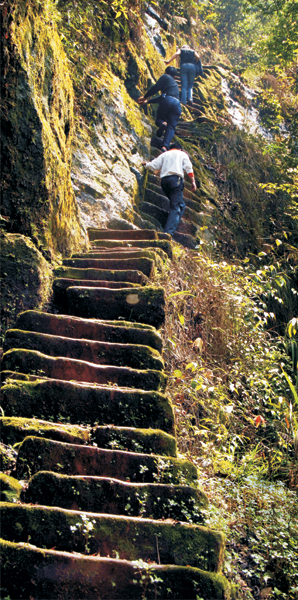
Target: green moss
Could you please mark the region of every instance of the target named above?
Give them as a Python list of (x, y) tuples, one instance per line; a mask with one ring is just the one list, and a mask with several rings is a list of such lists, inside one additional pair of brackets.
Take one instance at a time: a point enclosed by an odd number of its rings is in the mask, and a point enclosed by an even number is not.
[(45, 251), (67, 253), (84, 244), (86, 240), (72, 188), (70, 176), (71, 150), (73, 135), (73, 91), (66, 57), (56, 28), (54, 11), (52, 3), (42, 0), (38, 3), (22, 0), (14, 4), (4, 20), (4, 66), (6, 77), (3, 111), (5, 121), (3, 131), (10, 133), (2, 138), (3, 161), (2, 165), (3, 195), (3, 211), (11, 220), (11, 229), (36, 238)]
[(173, 528), (173, 521), (169, 523), (121, 516), (105, 516), (94, 513), (81, 513), (64, 509), (4, 504), (1, 508), (1, 515), (3, 526), (1, 536), (5, 539), (11, 538), (16, 542), (26, 542), (29, 536), (31, 543), (38, 547), (55, 548), (56, 550), (81, 552), (85, 554), (96, 554), (102, 556), (113, 555), (126, 560), (148, 559), (154, 561), (157, 557), (156, 538), (158, 538), (161, 564), (173, 564), (188, 565), (214, 572), (219, 571), (222, 564), (224, 544), (224, 539), (222, 534), (197, 525), (180, 524)]
[(83, 444), (88, 443), (90, 435), (89, 429), (75, 425), (59, 424), (55, 424), (41, 420), (16, 417), (0, 417), (1, 431), (1, 438), (4, 443), (12, 446), (21, 441), (26, 437), (32, 435), (70, 443)]
[(21, 484), (14, 478), (7, 475), (3, 473), (0, 473), (1, 502), (16, 502), (19, 500), (20, 494), (23, 488)]
[(98, 426), (93, 431), (93, 438), (97, 445), (102, 448), (123, 450), (146, 453), (148, 454), (152, 453), (156, 454), (177, 457), (177, 448), (176, 441), (174, 437), (160, 430), (107, 426)]
[(1, 266), (1, 289), (2, 303), (1, 322), (2, 336), (8, 326), (13, 326), (18, 313), (23, 310), (33, 308), (41, 309), (48, 300), (50, 295), (51, 277), (52, 271), (48, 263), (29, 238), (18, 234), (9, 234), (1, 233), (0, 238)]

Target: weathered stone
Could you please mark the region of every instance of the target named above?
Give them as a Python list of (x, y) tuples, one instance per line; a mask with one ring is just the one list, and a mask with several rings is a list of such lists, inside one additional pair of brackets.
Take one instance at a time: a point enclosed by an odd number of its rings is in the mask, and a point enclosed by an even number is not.
[(148, 258), (140, 258), (132, 258), (110, 259), (106, 258), (102, 259), (94, 258), (87, 258), (67, 259), (63, 260), (63, 265), (68, 267), (79, 268), (79, 269), (88, 268), (108, 270), (116, 270), (125, 271), (132, 270), (141, 272), (149, 278), (154, 274), (154, 261)]
[[(77, 552), (105, 557), (116, 556), (121, 559), (128, 560), (136, 560), (140, 559), (154, 562), (160, 560), (161, 564), (172, 564), (184, 566), (188, 565), (217, 573), (223, 564), (224, 540), (222, 534), (201, 526), (178, 523), (118, 516), (99, 515), (95, 513), (82, 513), (65, 509), (19, 505), (6, 503), (1, 506), (2, 538), (6, 540), (12, 539), (16, 542), (27, 542), (29, 537), (31, 544), (41, 548), (54, 548), (58, 551)], [(86, 540), (86, 525), (90, 526), (89, 535)]]
[(81, 280), (97, 280), (129, 282), (136, 283), (141, 285), (147, 283), (148, 279), (144, 274), (138, 271), (134, 271), (130, 270), (126, 271), (116, 270), (112, 271), (108, 270), (92, 269), (90, 268), (82, 269), (70, 267), (65, 267), (61, 266), (56, 269), (54, 273), (57, 278), (63, 278)]
[(101, 252), (99, 248), (97, 252), (92, 251), (82, 254), (73, 254), (71, 258), (73, 259), (77, 258), (98, 259), (119, 259), (142, 258), (148, 258), (154, 261), (155, 266), (159, 268), (161, 263), (160, 259), (161, 257), (166, 261), (167, 257), (164, 252), (159, 249), (158, 248), (159, 252), (147, 250), (145, 249), (141, 250), (128, 248), (123, 248), (125, 249), (103, 250)]
[(133, 427), (118, 427), (114, 426), (99, 426), (94, 429), (92, 433), (92, 438), (98, 447), (109, 449), (116, 449), (135, 452), (142, 452), (148, 454), (152, 453), (160, 455), (172, 456), (177, 457), (177, 445), (176, 438), (160, 430), (148, 429), (141, 429)]
[(77, 425), (61, 424), (49, 422), (42, 420), (17, 417), (0, 417), (1, 433), (1, 439), (4, 443), (12, 446), (21, 441), (28, 436), (39, 436), (54, 440), (77, 444), (85, 444), (90, 442), (90, 428), (84, 428)]
[(83, 319), (66, 315), (59, 315), (37, 312), (39, 311), (27, 311), (19, 314), (16, 324), (17, 328), (29, 331), (37, 331), (41, 333), (48, 333), (54, 335), (63, 335), (69, 338), (85, 339), (115, 343), (138, 344), (146, 345), (161, 351), (162, 347), (162, 340), (160, 335), (151, 325), (138, 324), (125, 321), (103, 321), (92, 319)]
[(202, 511), (209, 505), (207, 497), (200, 489), (184, 485), (180, 485), (153, 483), (134, 483), (121, 481), (117, 479), (85, 476), (71, 476), (50, 472), (39, 472), (29, 480), (29, 484), (24, 496), (26, 502), (42, 504), (46, 497), (48, 506), (58, 506), (63, 508), (108, 514), (113, 514), (158, 519), (172, 519), (184, 522), (203, 523)]
[[(1, 502), (16, 502), (19, 500), (21, 492), (23, 488), (21, 484), (16, 479), (5, 474), (0, 472), (0, 486), (1, 492), (0, 496)], [(1, 524), (2, 526), (2, 521)], [(1, 534), (2, 536), (2, 531)]]
[(222, 600), (229, 597), (229, 586), (227, 580), (220, 574), (211, 573), (192, 567), (184, 566), (150, 564), (145, 565), (117, 559), (90, 557), (52, 550), (41, 550), (29, 544), (1, 541), (2, 558), (2, 584), (3, 594), (8, 595), (12, 598), (27, 598), (32, 597), (36, 600), (111, 600), (140, 600), (144, 591), (144, 577), (146, 582), (146, 599), (151, 600), (157, 597), (174, 600), (196, 600), (198, 596), (207, 600)]
[(73, 287), (67, 289), (67, 295), (70, 313), (74, 315), (85, 318), (112, 319), (124, 318), (125, 319), (152, 325), (158, 328), (164, 323), (165, 315), (165, 300), (163, 288), (147, 286), (143, 288), (135, 288), (132, 290), (110, 290), (106, 288), (87, 288)]
[(25, 331), (15, 329), (11, 329), (6, 334), (3, 347), (4, 352), (13, 349), (20, 348), (34, 350), (41, 352), (45, 350), (49, 356), (72, 358), (96, 364), (107, 365), (127, 366), (132, 368), (141, 369), (150, 369), (163, 370), (164, 364), (158, 351), (147, 346), (141, 345), (125, 344), (93, 341), (85, 339), (77, 339), (35, 332)]
[(153, 217), (159, 221), (162, 227), (165, 227), (168, 215), (168, 211), (159, 207), (158, 205), (145, 201), (140, 204), (140, 208), (144, 213), (149, 215)]
[(118, 282), (98, 280), (97, 281), (89, 280), (80, 280), (63, 278), (60, 278), (53, 281), (54, 302), (64, 309), (67, 308), (67, 296), (66, 291), (68, 287), (78, 286), (87, 287), (103, 287), (113, 289), (118, 289), (138, 287), (139, 284), (128, 282)]
[(116, 450), (110, 450), (88, 446), (76, 445), (32, 436), (24, 439), (19, 448), (17, 462), (17, 473), (18, 477), (29, 474), (34, 474), (40, 470), (53, 471), (64, 474), (91, 475), (110, 478), (115, 477), (120, 480), (127, 480), (135, 482), (181, 483), (181, 478), (185, 484), (195, 483), (197, 479), (197, 469), (192, 463), (184, 459), (180, 459)]
[(112, 424), (133, 427), (160, 429), (174, 435), (174, 417), (172, 405), (165, 395), (157, 392), (128, 389), (120, 389), (116, 387), (79, 384), (72, 381), (41, 379), (36, 381), (15, 381), (3, 386), (1, 390), (2, 400), (1, 404), (7, 416), (17, 416), (31, 418), (33, 414), (38, 418), (59, 418), (67, 419), (72, 423), (81, 423), (105, 425)]
[[(129, 244), (130, 247), (147, 248), (160, 248), (167, 254), (169, 258), (172, 258), (172, 246), (171, 242), (166, 239), (162, 239), (156, 240), (131, 240), (127, 241), (123, 240), (96, 240), (92, 242), (92, 246), (94, 249), (103, 247), (106, 248), (118, 248), (125, 247)], [(158, 233), (159, 237), (163, 234)]]
[(173, 239), (182, 245), (188, 248), (193, 249), (198, 245), (198, 240), (193, 237), (193, 236), (176, 231), (173, 236)]
[(153, 230), (122, 230), (100, 229), (96, 229), (88, 228), (88, 233), (90, 241), (99, 240), (138, 240), (159, 240), (158, 233)]
[(166, 383), (166, 377), (163, 372), (154, 370), (140, 370), (123, 367), (100, 365), (74, 359), (59, 357), (51, 357), (40, 352), (31, 350), (20, 349), (18, 350), (9, 350), (3, 356), (3, 369), (25, 373), (39, 374), (46, 377), (59, 380), (103, 384), (116, 384), (121, 387), (134, 387), (138, 389), (151, 390), (164, 390)]
[[(169, 212), (170, 206), (170, 202), (168, 198), (163, 194), (161, 189), (160, 186), (154, 186), (155, 189), (146, 188), (145, 198), (146, 202), (146, 203), (150, 203), (154, 205), (156, 205), (161, 209), (167, 212)], [(140, 205), (140, 210), (143, 210), (141, 206), (143, 205)]]

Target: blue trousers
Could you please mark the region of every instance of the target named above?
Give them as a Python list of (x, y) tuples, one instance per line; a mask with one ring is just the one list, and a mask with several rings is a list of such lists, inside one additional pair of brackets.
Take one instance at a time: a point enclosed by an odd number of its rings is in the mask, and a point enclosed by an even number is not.
[(187, 100), (192, 101), (193, 99), (193, 85), (196, 74), (196, 68), (194, 64), (190, 63), (183, 63), (180, 68), (181, 90), (181, 100), (182, 104), (186, 104)]
[(171, 141), (174, 135), (175, 131), (179, 118), (181, 114), (181, 106), (180, 101), (172, 96), (161, 96), (156, 117), (156, 124), (159, 128), (164, 120), (167, 122), (163, 141), (163, 145), (168, 149)]
[(173, 235), (177, 228), (183, 215), (185, 208), (185, 203), (183, 197), (184, 182), (183, 178), (177, 175), (169, 175), (161, 178), (161, 186), (164, 192), (170, 201), (170, 209), (168, 217), (166, 223), (165, 227), (164, 232)]

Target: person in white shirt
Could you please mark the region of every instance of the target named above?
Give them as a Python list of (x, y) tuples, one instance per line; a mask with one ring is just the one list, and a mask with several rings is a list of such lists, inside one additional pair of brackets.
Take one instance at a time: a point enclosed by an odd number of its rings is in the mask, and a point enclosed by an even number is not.
[(176, 230), (184, 213), (185, 207), (185, 203), (183, 198), (184, 180), (184, 171), (189, 176), (192, 184), (192, 191), (197, 190), (192, 165), (188, 155), (179, 143), (173, 143), (168, 151), (161, 154), (150, 162), (144, 162), (142, 163), (145, 168), (154, 172), (160, 176), (161, 180), (161, 186), (165, 194), (170, 199), (170, 209), (164, 231), (172, 236)]

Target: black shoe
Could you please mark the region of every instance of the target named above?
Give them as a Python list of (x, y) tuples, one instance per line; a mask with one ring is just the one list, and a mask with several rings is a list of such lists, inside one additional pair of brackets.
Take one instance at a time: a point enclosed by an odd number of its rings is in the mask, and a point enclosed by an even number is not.
[(159, 138), (161, 138), (166, 128), (166, 126), (161, 125), (158, 130), (157, 130), (155, 135)]

